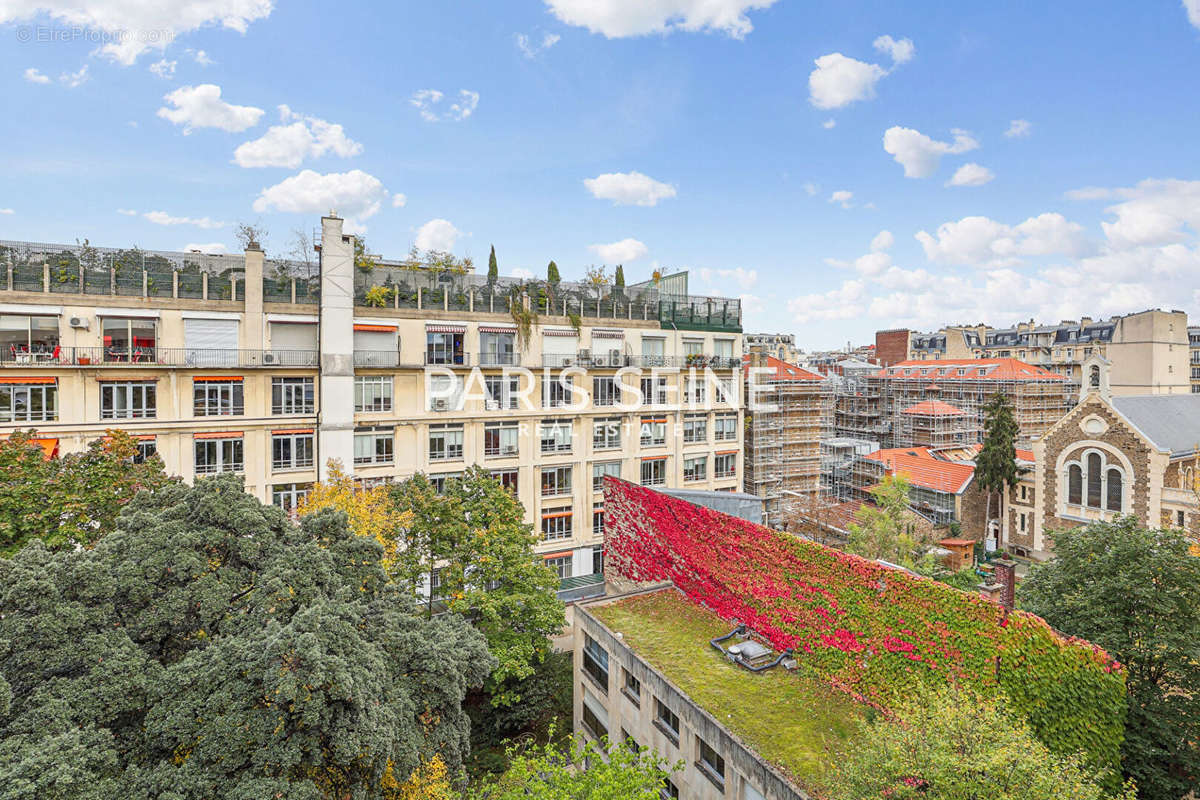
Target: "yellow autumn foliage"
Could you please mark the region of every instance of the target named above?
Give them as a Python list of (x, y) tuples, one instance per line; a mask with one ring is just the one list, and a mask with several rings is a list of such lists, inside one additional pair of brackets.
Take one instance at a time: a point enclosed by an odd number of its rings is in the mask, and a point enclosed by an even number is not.
[(397, 511), (389, 499), (387, 486), (364, 488), (355, 485), (352, 479), (346, 474), (340, 461), (332, 458), (328, 463), (329, 479), (324, 482), (316, 483), (308, 495), (296, 509), (300, 517), (330, 507), (347, 513), (350, 529), (357, 535), (373, 537), (383, 545), (385, 552), (383, 562), (386, 568), (390, 569), (397, 552), (398, 530), (411, 524), (413, 513)]
[(453, 800), (447, 768), (439, 756), (435, 756), (430, 760), (424, 763), (402, 784), (395, 779), (390, 762), (383, 781), (383, 797), (387, 800)]

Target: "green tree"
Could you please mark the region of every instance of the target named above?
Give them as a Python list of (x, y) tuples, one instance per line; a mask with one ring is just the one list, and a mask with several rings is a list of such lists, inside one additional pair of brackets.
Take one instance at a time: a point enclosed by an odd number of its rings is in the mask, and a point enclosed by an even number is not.
[(92, 546), (98, 539), (114, 530), (119, 512), (139, 491), (159, 489), (175, 481), (165, 475), (161, 460), (155, 457), (142, 462), (137, 458), (137, 444), (127, 433), (111, 430), (106, 437), (92, 441), (84, 451), (50, 459), (37, 443), (37, 432), (17, 430), (0, 445), (0, 555), (11, 555), (36, 538), (52, 549)]
[(538, 539), (531, 525), (524, 522), (524, 510), (518, 500), (481, 467), (473, 466), (460, 478), (447, 479), (443, 494), (437, 494), (423, 474), (391, 487), (390, 496), (397, 512), (412, 514), (411, 522), (400, 529), (400, 539), (393, 569), (394, 576), (416, 598), (437, 578), (438, 594), (428, 593), (425, 612), (431, 616), (438, 602), (451, 611), (462, 615), (486, 636), (489, 650), (498, 661), (487, 688), (494, 704), (511, 704), (521, 699), (510, 681), (531, 675), (550, 649), (548, 637), (559, 633), (566, 621), (563, 603), (557, 599), (558, 578), (532, 551)]
[(910, 484), (903, 475), (886, 475), (881, 484), (870, 490), (875, 505), (865, 504), (858, 509), (855, 522), (849, 525), (850, 535), (846, 550), (867, 558), (884, 560), (907, 567), (914, 567), (928, 550), (928, 544), (919, 536), (915, 515), (909, 509)]
[(510, 767), (502, 775), (482, 782), (467, 792), (467, 800), (659, 800), (662, 783), (678, 766), (670, 767), (663, 759), (647, 749), (636, 754), (631, 747), (619, 746), (605, 752), (594, 743), (573, 736), (564, 747), (553, 743), (523, 749), (515, 748), (509, 751)]
[(11, 686), (12, 706), (0, 722), (0, 799), (155, 797), (183, 800), (218, 798), (378, 798), (386, 784), (402, 783), (436, 756), (455, 773), (469, 744), (469, 723), (461, 704), (469, 687), (482, 683), (494, 665), (481, 636), (455, 614), (429, 620), (413, 614), (411, 602), (386, 578), (380, 543), (350, 532), (344, 514), (328, 510), (292, 524), (280, 509), (263, 505), (242, 490), (241, 480), (225, 475), (138, 495), (120, 515), (117, 528), (92, 549), (52, 553), (37, 541), (0, 566), (0, 671)]
[(492, 245), (490, 251), (488, 264), (487, 283), (490, 285), (494, 285), (498, 280), (498, 264), (495, 252), (494, 245)]
[(614, 284), (614, 288), (620, 291), (624, 290), (626, 284), (622, 265), (617, 265), (615, 271)]
[(992, 499), (997, 498), (997, 512), (1003, 504), (999, 502), (1007, 486), (1015, 484), (1019, 471), (1016, 463), (1015, 442), (1020, 429), (1015, 420), (1011, 401), (1002, 393), (996, 393), (985, 406), (984, 435), (982, 448), (976, 459), (975, 480), (983, 491), (987, 492), (987, 505), (984, 536), (986, 540), (986, 530), (992, 523)]
[(1200, 784), (1200, 559), (1189, 554), (1189, 541), (1182, 531), (1145, 529), (1129, 516), (1053, 533), (1055, 559), (1037, 566), (1020, 585), (1020, 604), (1065, 633), (1085, 638), (1106, 649), (1127, 668), (1129, 707), (1122, 761), (1124, 773), (1135, 780), (1143, 800), (1176, 800)]
[(560, 283), (561, 279), (557, 265), (552, 259), (547, 266), (547, 281), (552, 287), (556, 287)]
[[(936, 692), (921, 692), (895, 710), (894, 718), (863, 722), (860, 734), (852, 739), (848, 751), (839, 757), (828, 795), (837, 798), (888, 798), (898, 800), (1102, 800), (1108, 795), (1076, 758), (1054, 755), (1033, 735), (1025, 722), (1005, 712), (1001, 701), (984, 699), (950, 687)], [(1134, 792), (1128, 788), (1119, 795), (1123, 800), (1135, 800)]]

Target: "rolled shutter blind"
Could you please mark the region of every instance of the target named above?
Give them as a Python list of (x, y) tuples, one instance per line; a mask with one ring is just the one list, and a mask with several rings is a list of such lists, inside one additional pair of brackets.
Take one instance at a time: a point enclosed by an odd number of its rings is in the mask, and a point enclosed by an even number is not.
[(543, 354), (553, 355), (574, 356), (578, 348), (578, 338), (574, 336), (542, 336)]
[(232, 366), (237, 364), (238, 356), (238, 320), (184, 319), (184, 325), (187, 365), (192, 366)]
[(397, 333), (393, 331), (374, 331), (354, 330), (353, 335), (353, 340), (355, 355), (355, 363), (360, 366), (372, 366), (389, 367), (398, 365)]
[(317, 339), (318, 327), (315, 323), (296, 323), (272, 322), (270, 326), (271, 346), (272, 350), (287, 351), (313, 351), (318, 349)]

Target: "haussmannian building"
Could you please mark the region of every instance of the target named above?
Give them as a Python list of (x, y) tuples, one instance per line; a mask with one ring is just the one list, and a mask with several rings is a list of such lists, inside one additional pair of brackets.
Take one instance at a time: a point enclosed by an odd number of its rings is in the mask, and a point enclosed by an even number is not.
[[(36, 427), (48, 452), (78, 451), (113, 427), (136, 436), (143, 455), (158, 454), (169, 473), (187, 479), (228, 471), (244, 475), (247, 492), (291, 510), (335, 460), (363, 485), (392, 481), (423, 472), (437, 485), (478, 463), (516, 493), (542, 540), (539, 552), (565, 581), (586, 584), (602, 571), (603, 479), (606, 474), (657, 487), (736, 491), (742, 479), (741, 322), (739, 301), (686, 295), (686, 274), (674, 276), (670, 295), (646, 285), (605, 291), (579, 284), (534, 287), (527, 282), (407, 267), (398, 262), (356, 263), (353, 237), (344, 232), (342, 218), (323, 217), (312, 268), (267, 260), (255, 244), (240, 255), (211, 255), (0, 242), (0, 435)], [(647, 400), (634, 405), (631, 386)]]

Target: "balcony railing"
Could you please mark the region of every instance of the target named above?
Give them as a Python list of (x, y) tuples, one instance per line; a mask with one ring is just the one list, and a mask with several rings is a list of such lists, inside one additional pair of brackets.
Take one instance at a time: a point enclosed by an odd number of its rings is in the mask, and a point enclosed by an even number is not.
[(0, 353), (0, 367), (14, 368), (117, 367), (169, 367), (192, 368), (227, 367), (248, 368), (315, 367), (318, 360), (317, 350), (248, 350), (230, 349), (142, 347), (130, 348), (100, 347), (57, 347), (49, 351), (22, 352), (10, 350)]
[(400, 357), (398, 351), (375, 351), (355, 350), (354, 355), (354, 367), (397, 367), (400, 363)]
[(466, 353), (456, 353), (432, 352), (426, 351), (424, 355), (424, 364), (430, 366), (470, 366), (470, 354)]
[(516, 366), (520, 365), (520, 354), (513, 352), (503, 352), (491, 353), (486, 352), (479, 354), (479, 366)]

